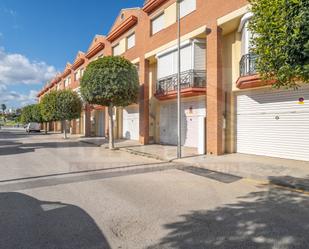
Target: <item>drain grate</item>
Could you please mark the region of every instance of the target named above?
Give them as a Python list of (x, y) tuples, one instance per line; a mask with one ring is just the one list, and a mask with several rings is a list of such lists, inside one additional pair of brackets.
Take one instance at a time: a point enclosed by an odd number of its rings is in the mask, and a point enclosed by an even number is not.
[(192, 166), (189, 166), (185, 167), (179, 168), (180, 170), (197, 175), (204, 177), (210, 178), (210, 179), (218, 181), (224, 183), (233, 183), (243, 178), (236, 176), (224, 173), (217, 172), (202, 168)]

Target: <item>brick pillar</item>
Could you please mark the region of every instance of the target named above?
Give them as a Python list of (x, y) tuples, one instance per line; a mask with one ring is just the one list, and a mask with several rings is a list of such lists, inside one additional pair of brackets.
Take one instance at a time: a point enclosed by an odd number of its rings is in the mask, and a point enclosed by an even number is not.
[(85, 132), (84, 133), (85, 137), (89, 137), (91, 134), (91, 110), (89, 105), (86, 105), (85, 110), (84, 124), (84, 128)]
[(71, 134), (77, 134), (77, 123), (76, 119), (73, 119), (71, 122)]
[(108, 137), (109, 135), (109, 118), (108, 111), (108, 107), (104, 107), (105, 117), (104, 115), (105, 125), (105, 136)]
[(139, 112), (140, 116), (139, 123), (140, 128), (139, 126), (140, 132), (139, 130), (140, 137), (139, 139), (141, 144), (148, 144), (149, 142), (149, 61), (143, 58), (141, 58), (139, 66), (139, 78), (140, 82), (139, 101)]
[(206, 99), (207, 105), (207, 154), (221, 155), (224, 152), (223, 147), (223, 107), (224, 103), (223, 98), (222, 66), (222, 51), (221, 47), (222, 37), (221, 29), (215, 25), (211, 26), (207, 33), (207, 48), (206, 57), (207, 87)]

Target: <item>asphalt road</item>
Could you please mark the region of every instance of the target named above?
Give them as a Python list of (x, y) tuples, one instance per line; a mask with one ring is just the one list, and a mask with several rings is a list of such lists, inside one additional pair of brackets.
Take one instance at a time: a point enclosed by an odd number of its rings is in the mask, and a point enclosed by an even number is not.
[(72, 140), (63, 141), (58, 135), (26, 134), (21, 130), (0, 130), (0, 249), (66, 249), (133, 248), (226, 249), (309, 249), (309, 196), (283, 189), (252, 182), (248, 180), (199, 170), (192, 167), (183, 168), (170, 164), (129, 154), (123, 151), (113, 151)]

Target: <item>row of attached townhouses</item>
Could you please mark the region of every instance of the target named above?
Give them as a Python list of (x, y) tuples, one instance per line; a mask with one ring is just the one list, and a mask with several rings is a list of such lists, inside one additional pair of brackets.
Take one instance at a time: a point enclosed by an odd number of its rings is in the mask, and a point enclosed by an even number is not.
[[(234, 152), (277, 157), (300, 160), (309, 160), (309, 88), (301, 87), (298, 91), (282, 89), (277, 90), (263, 83), (255, 69), (256, 56), (250, 53), (250, 33), (247, 28), (251, 15), (247, 0), (181, 0), (180, 5), (181, 25), (181, 86), (182, 108), (182, 145), (195, 148), (201, 154), (219, 155)], [(121, 55), (136, 65), (139, 74), (140, 88), (138, 103), (124, 108), (114, 108), (115, 132), (117, 138), (137, 140), (142, 144), (156, 143), (176, 145), (177, 141), (177, 107), (176, 103), (177, 75), (177, 33), (176, 0), (147, 0), (141, 8), (122, 9), (110, 31), (106, 36), (96, 34), (87, 52), (78, 52), (75, 61), (67, 64), (63, 72), (50, 81), (38, 94), (39, 100), (48, 91), (67, 88), (79, 91), (79, 81), (87, 65), (98, 58), (109, 55)], [(71, 133), (89, 136), (106, 136), (108, 131), (106, 107), (86, 105), (80, 118), (71, 122)], [(50, 123), (50, 130), (61, 130), (60, 123)], [(299, 104), (301, 98), (306, 100)]]

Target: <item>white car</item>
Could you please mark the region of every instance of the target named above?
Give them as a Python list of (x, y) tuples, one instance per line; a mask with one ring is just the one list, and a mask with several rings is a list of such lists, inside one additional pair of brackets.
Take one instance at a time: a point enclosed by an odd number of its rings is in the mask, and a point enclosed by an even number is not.
[(32, 122), (28, 124), (26, 128), (26, 132), (30, 133), (30, 132), (34, 131), (35, 132), (40, 132), (40, 124), (38, 123)]

